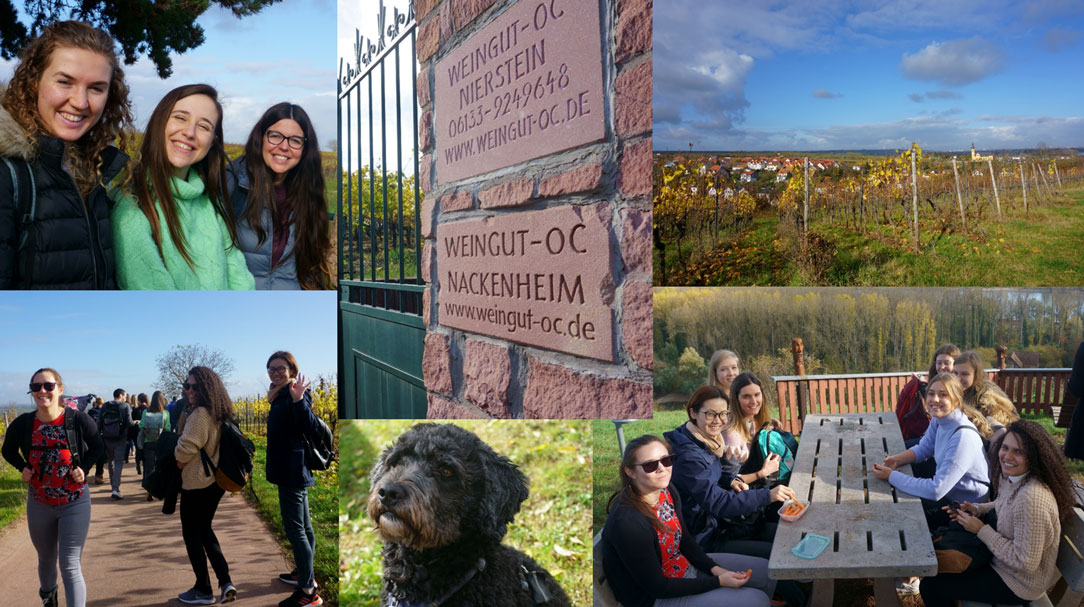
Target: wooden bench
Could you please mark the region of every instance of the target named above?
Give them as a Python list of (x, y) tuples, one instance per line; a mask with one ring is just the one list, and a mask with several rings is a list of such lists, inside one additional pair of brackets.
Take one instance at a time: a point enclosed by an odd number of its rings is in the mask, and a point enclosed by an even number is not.
[(603, 551), (601, 531), (593, 537), (593, 572), (592, 576), (593, 586), (593, 607), (622, 607), (616, 599), (606, 579), (603, 566)]

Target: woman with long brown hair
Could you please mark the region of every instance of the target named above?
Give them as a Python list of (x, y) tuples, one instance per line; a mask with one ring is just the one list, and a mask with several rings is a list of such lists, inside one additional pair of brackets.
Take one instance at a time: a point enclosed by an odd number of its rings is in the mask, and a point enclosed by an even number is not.
[(239, 243), (251, 272), (255, 276), (257, 289), (333, 289), (336, 272), (332, 252), (322, 164), (316, 133), (306, 112), (300, 106), (283, 102), (269, 108), (252, 129), (245, 148), (245, 154), (230, 164), (227, 177), (237, 223)]
[[(180, 514), (183, 538), (196, 581), (194, 587), (178, 596), (180, 601), (187, 604), (212, 604), (216, 602), (207, 567), (209, 560), (218, 580), (222, 603), (234, 600), (237, 591), (230, 579), (229, 567), (212, 527), (213, 519), (224, 490), (217, 484), (213, 468), (218, 466), (222, 422), (233, 419), (232, 402), (220, 377), (211, 369), (201, 366), (191, 368), (182, 387), (190, 408), (174, 453), (178, 466), (181, 470)], [(201, 451), (205, 454), (213, 466), (203, 466)]]
[(116, 289), (107, 184), (122, 171), (129, 157), (112, 144), (116, 142), (126, 149), (132, 120), (128, 90), (112, 36), (81, 21), (63, 21), (48, 26), (22, 51), (18, 65), (0, 101), (0, 289)]
[(118, 194), (112, 217), (117, 253), (117, 278), (121, 288), (156, 290), (251, 290), (255, 285), (238, 245), (224, 181), (226, 158), (223, 141), (222, 110), (216, 89), (206, 84), (191, 84), (172, 89), (159, 103), (149, 119), (137, 162), (131, 173), (129, 184), (135, 194)]
[(605, 572), (615, 596), (625, 607), (696, 607), (712, 605), (768, 606), (775, 584), (768, 576), (767, 559), (741, 555), (704, 553), (692, 533), (686, 532), (680, 496), (670, 483), (673, 460), (668, 443), (655, 436), (644, 435), (627, 443), (619, 469), (620, 488), (611, 497), (607, 507), (608, 515), (602, 534)]

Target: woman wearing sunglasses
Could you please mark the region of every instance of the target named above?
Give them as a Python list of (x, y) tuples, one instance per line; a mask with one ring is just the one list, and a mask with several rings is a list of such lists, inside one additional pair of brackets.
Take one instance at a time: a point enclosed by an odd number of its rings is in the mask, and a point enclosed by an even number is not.
[(226, 154), (223, 145), (222, 110), (216, 89), (204, 83), (180, 86), (167, 93), (151, 114), (140, 149), (140, 157), (133, 170), (129, 184), (135, 194), (116, 193), (117, 204), (112, 213), (118, 280), (120, 288), (150, 290), (250, 290), (254, 288), (254, 280), (237, 245), (236, 233), (224, 184)]
[(768, 576), (767, 560), (761, 558), (728, 554), (706, 554), (697, 543), (693, 535), (685, 531), (680, 498), (670, 482), (673, 462), (668, 444), (655, 436), (645, 435), (628, 442), (619, 470), (620, 487), (607, 504), (608, 516), (602, 533), (603, 567), (616, 597), (625, 607), (705, 607), (711, 605), (768, 606), (775, 584)]
[(267, 397), (270, 407), (267, 422), (267, 451), (266, 474), (268, 482), (277, 485), (279, 502), (284, 532), (290, 542), (294, 557), (295, 570), (278, 575), (280, 580), (297, 588), (290, 596), (278, 603), (279, 607), (314, 607), (324, 604), (316, 589), (313, 567), (315, 536), (311, 522), (307, 490), (314, 482), (312, 473), (305, 464), (304, 436), (313, 434), (319, 423), (312, 410), (312, 395), (305, 377), (300, 375), (296, 359), (290, 352), (278, 351), (269, 356), (266, 366), (271, 383)]
[[(222, 603), (234, 600), (237, 591), (231, 581), (228, 565), (212, 527), (213, 519), (224, 491), (216, 482), (213, 468), (218, 466), (222, 422), (233, 418), (232, 402), (220, 377), (208, 367), (198, 366), (192, 368), (182, 386), (189, 408), (174, 454), (181, 472), (180, 513), (183, 539), (196, 580), (194, 587), (178, 595), (180, 602), (188, 604), (213, 604), (217, 602), (211, 584), (207, 566), (208, 559), (218, 579)], [(201, 452), (212, 462), (212, 467), (204, 467)]]
[(238, 240), (250, 270), (255, 277), (257, 289), (327, 289), (333, 287), (335, 271), (321, 159), (316, 133), (305, 111), (299, 106), (283, 102), (270, 107), (252, 129), (245, 148), (245, 154), (230, 164), (227, 174), (228, 188), (237, 220)]
[(22, 473), (22, 479), (29, 484), (27, 503), (27, 523), (31, 539), (38, 555), (39, 593), (43, 607), (58, 607), (57, 562), (65, 587), (67, 607), (85, 607), (86, 587), (81, 571), (81, 556), (90, 523), (91, 504), (85, 478), (103, 450), (96, 424), (85, 413), (62, 405), (63, 384), (58, 372), (47, 367), (34, 372), (29, 387), (36, 410), (17, 417), (9, 426), (0, 449), (5, 460)]

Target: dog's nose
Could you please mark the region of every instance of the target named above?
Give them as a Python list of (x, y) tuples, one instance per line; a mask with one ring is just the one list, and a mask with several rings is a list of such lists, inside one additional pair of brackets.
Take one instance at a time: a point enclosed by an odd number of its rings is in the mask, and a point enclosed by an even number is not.
[(389, 506), (403, 498), (404, 492), (402, 486), (396, 483), (388, 483), (379, 489), (378, 492), (379, 497), (382, 503)]

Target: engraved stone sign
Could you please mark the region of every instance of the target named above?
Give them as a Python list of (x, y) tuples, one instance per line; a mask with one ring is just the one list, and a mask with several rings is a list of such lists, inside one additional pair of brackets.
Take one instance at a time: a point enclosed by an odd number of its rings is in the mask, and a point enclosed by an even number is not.
[(609, 204), (604, 202), (586, 206), (567, 206), (532, 212), (441, 224), (437, 238), (437, 279), (439, 283), (439, 323), (443, 325), (521, 343), (612, 362), (613, 286), (610, 269)]
[(603, 97), (598, 3), (575, 0), (521, 0), (437, 62), (435, 72), (434, 125), (437, 147), (437, 181), (441, 185), (598, 140), (604, 137)]

